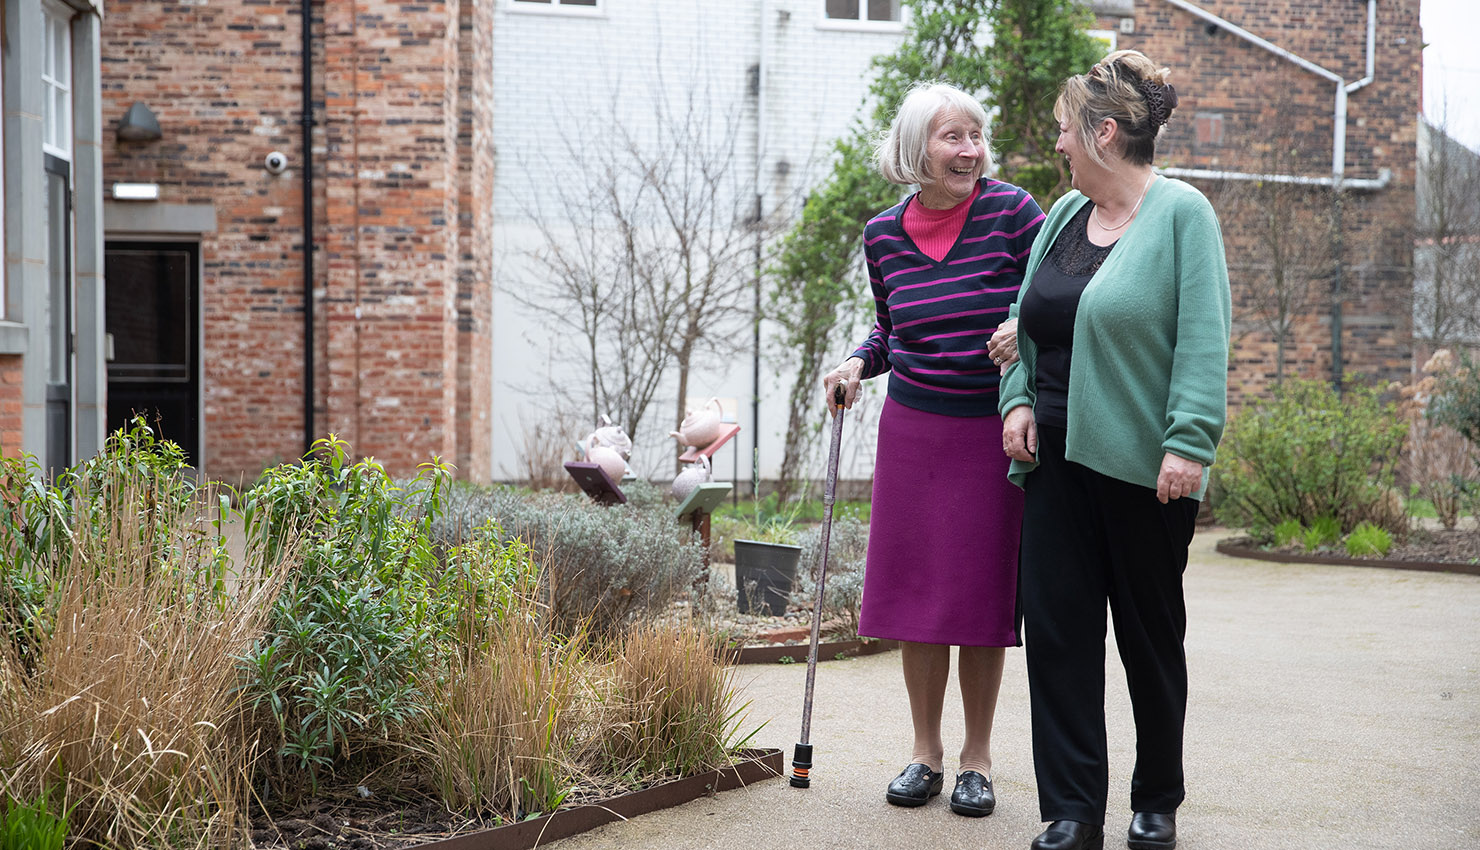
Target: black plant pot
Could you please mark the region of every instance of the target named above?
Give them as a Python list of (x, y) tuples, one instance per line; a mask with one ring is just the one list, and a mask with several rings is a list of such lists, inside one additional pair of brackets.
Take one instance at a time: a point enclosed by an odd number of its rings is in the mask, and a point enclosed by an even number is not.
[(754, 613), (777, 617), (785, 613), (801, 552), (800, 546), (736, 539), (734, 545), (738, 613), (745, 614)]

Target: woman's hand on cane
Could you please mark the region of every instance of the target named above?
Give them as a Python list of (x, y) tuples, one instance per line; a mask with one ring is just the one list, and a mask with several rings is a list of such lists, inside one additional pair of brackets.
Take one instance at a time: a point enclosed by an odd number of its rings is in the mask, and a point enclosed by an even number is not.
[(825, 375), (823, 379), (825, 403), (830, 414), (836, 410), (835, 388), (841, 386), (843, 390), (843, 400), (842, 404), (845, 409), (851, 409), (855, 401), (861, 384), (864, 361), (857, 357), (850, 357), (833, 370)]

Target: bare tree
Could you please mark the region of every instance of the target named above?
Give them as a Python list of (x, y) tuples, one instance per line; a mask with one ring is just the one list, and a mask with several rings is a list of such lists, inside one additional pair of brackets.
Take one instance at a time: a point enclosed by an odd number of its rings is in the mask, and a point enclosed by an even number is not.
[(1414, 336), (1431, 351), (1446, 346), (1480, 344), (1480, 155), (1448, 135), (1443, 119), (1436, 126), (1425, 119), (1420, 122), (1419, 134), (1416, 237), (1415, 243)]
[[(570, 331), (576, 343), (556, 356), (586, 375), (579, 394), (594, 416), (607, 411), (636, 440), (649, 407), (660, 399), (664, 382), (672, 380), (675, 429), (683, 419), (693, 370), (744, 350), (749, 338), (738, 331), (754, 319), (746, 299), (753, 279), (751, 255), (762, 224), (752, 215), (747, 171), (737, 159), (735, 118), (741, 111), (707, 104), (692, 91), (677, 108), (658, 96), (642, 122), (626, 120), (615, 94), (600, 126), (567, 133), (563, 159), (545, 164), (551, 172), (580, 175), (577, 180), (548, 182), (553, 204), (531, 199), (524, 206), (542, 241), (526, 253), (537, 272), (529, 288), (513, 297), (537, 314)], [(569, 399), (576, 387), (556, 384), (550, 392)]]
[[(1246, 242), (1229, 251), (1231, 274), (1239, 281), (1236, 323), (1271, 336), (1276, 346), (1275, 381), (1283, 381), (1298, 319), (1307, 314), (1325, 292), (1333, 272), (1333, 246), (1330, 189), (1271, 179), (1245, 182), (1231, 181), (1223, 184), (1218, 206), (1223, 215), (1245, 222), (1245, 228), (1225, 228), (1225, 234), (1244, 233)], [(1295, 175), (1308, 171), (1311, 165), (1302, 154), (1297, 130), (1289, 119), (1292, 109), (1275, 109), (1259, 151), (1262, 172), (1269, 175)]]

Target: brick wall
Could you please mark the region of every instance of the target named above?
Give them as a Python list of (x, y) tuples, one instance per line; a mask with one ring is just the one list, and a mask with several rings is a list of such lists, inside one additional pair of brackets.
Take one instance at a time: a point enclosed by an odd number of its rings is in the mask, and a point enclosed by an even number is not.
[[(1341, 211), (1342, 349), (1345, 378), (1386, 380), (1406, 378), (1411, 369), (1410, 310), (1414, 208), (1416, 117), (1419, 111), (1420, 40), (1418, 0), (1381, 0), (1377, 4), (1376, 71), (1373, 83), (1349, 95), (1345, 166), (1347, 178), (1376, 178), (1387, 168), (1393, 180), (1384, 190), (1344, 192)], [(1229, 33), (1210, 29), (1207, 23), (1162, 0), (1134, 0), (1134, 32), (1119, 34), (1119, 47), (1138, 49), (1171, 68), (1182, 104), (1158, 144), (1158, 166), (1329, 177), (1332, 171), (1332, 134), (1336, 85)], [(1276, 202), (1267, 185), (1262, 194), (1246, 182), (1197, 180), (1222, 218), (1235, 300), (1235, 326), (1230, 389), (1233, 402), (1263, 392), (1276, 375), (1276, 339), (1268, 319), (1273, 264), (1308, 287), (1287, 331), (1286, 373), (1327, 380), (1332, 373), (1330, 270), (1335, 252), (1330, 236), (1334, 194), (1329, 188), (1283, 189)], [(1353, 82), (1365, 75), (1366, 3), (1319, 3), (1308, 0), (1198, 0), (1202, 8)], [(1289, 215), (1275, 238), (1269, 235), (1268, 211), (1276, 204)], [(1102, 27), (1119, 30), (1120, 17), (1101, 17)]]
[[(436, 455), (458, 463), (465, 475), (487, 467), (486, 434), (474, 427), (486, 402), (488, 276), (489, 155), (462, 150), (488, 140), (490, 81), (473, 71), (487, 64), (491, 0), (432, 2), (315, 3), (315, 82), (315, 416), (314, 437), (334, 431), (399, 474)], [(115, 144), (105, 155), (105, 179), (159, 182), (162, 203), (214, 203), (219, 228), (202, 239), (204, 405), (208, 475), (225, 478), (254, 474), (267, 465), (296, 457), (303, 450), (303, 236), (299, 4), (269, 0), (230, 0), (212, 5), (136, 2), (110, 9), (103, 25), (105, 124), (114, 124), (133, 100), (154, 108), (165, 134), (160, 142)], [(289, 171), (271, 176), (261, 163), (271, 149), (289, 154)]]
[(18, 457), (22, 456), (23, 396), (23, 361), (21, 355), (0, 355), (0, 457)]

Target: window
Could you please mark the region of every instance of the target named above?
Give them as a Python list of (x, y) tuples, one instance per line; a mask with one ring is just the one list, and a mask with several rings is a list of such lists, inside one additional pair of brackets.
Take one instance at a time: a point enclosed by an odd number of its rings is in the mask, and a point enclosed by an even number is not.
[(510, 0), (509, 7), (512, 11), (560, 14), (591, 14), (600, 12), (603, 0)]
[(901, 19), (901, 0), (825, 0), (825, 16), (828, 20), (885, 23), (899, 23)]
[(60, 4), (48, 2), (43, 5), (44, 33), (42, 80), (44, 91), (43, 116), (43, 151), (69, 161), (72, 148), (72, 95), (71, 11)]

